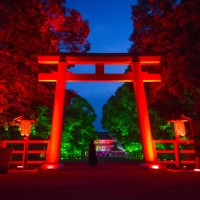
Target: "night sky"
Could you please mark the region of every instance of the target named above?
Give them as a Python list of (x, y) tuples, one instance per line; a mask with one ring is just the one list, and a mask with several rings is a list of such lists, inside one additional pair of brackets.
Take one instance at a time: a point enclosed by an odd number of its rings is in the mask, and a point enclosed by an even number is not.
[[(82, 14), (83, 19), (89, 21), (90, 30), (90, 34), (88, 39), (91, 44), (91, 49), (88, 53), (127, 53), (129, 48), (131, 44), (129, 38), (132, 32), (131, 11), (131, 5), (136, 4), (137, 0), (67, 0), (67, 7), (72, 8), (78, 11)], [(102, 107), (107, 101), (110, 96), (115, 93), (116, 89), (124, 83), (100, 83), (67, 83), (67, 89), (71, 89), (75, 91), (80, 95), (86, 99), (94, 108), (97, 115), (97, 119), (94, 125), (98, 131), (106, 131), (101, 128)], [(90, 66), (76, 66), (71, 70), (75, 73), (94, 73), (94, 67)], [(105, 73), (123, 73), (127, 66), (117, 67), (112, 66), (112, 67), (105, 67)]]

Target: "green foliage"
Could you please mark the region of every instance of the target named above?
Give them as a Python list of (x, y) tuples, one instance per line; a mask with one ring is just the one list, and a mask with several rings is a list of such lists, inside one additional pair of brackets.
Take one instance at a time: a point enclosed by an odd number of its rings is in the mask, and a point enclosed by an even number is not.
[(65, 108), (65, 115), (63, 131), (61, 147), (61, 157), (65, 159), (84, 156), (85, 152), (87, 151), (89, 142), (91, 138), (97, 139), (97, 134), (93, 125), (93, 123), (96, 119), (96, 115), (94, 110), (90, 104), (83, 98), (79, 96), (76, 96), (68, 107)]
[(137, 121), (137, 115), (135, 101), (133, 92), (131, 91), (132, 89), (128, 83), (126, 83), (120, 87), (116, 92), (115, 95), (110, 97), (107, 103), (103, 107), (102, 125), (104, 129), (107, 129), (111, 135), (117, 139), (120, 143), (124, 149), (130, 153), (133, 151), (133, 142), (139, 142), (140, 140), (139, 133), (139, 129)]
[(10, 126), (4, 127), (6, 126), (0, 126), (0, 139), (6, 139), (10, 140), (8, 139), (13, 140), (22, 139), (22, 137), (20, 133), (19, 127), (17, 126)]
[(158, 108), (159, 114), (168, 119), (174, 116), (179, 117), (182, 113), (191, 118), (199, 118), (200, 108), (199, 102), (200, 92), (200, 83), (199, 79), (200, 75), (200, 68), (199, 70), (200, 60), (199, 53), (200, 39), (199, 35), (200, 31), (200, 1), (183, 0), (165, 0), (161, 1), (151, 0), (138, 1), (138, 5), (132, 6), (132, 12), (133, 32), (130, 39), (133, 43), (130, 52), (135, 53), (147, 53), (151, 54), (155, 52), (164, 52), (164, 56), (162, 58), (161, 67), (159, 71), (161, 73), (162, 79), (161, 83), (151, 84), (151, 89), (149, 93), (149, 99), (154, 108)]
[(165, 121), (164, 119), (160, 118), (160, 117), (157, 111), (150, 109), (149, 110), (149, 114), (151, 126), (152, 133), (153, 139), (158, 140), (173, 139), (174, 135), (174, 131), (173, 124)]
[[(136, 105), (135, 105), (133, 92), (130, 92), (131, 88), (130, 89), (129, 84), (125, 84), (117, 90), (114, 96), (111, 96), (108, 101), (103, 107), (103, 111), (102, 124), (104, 129), (108, 129), (109, 127), (109, 131), (114, 132), (119, 132), (123, 135), (121, 136), (125, 136), (129, 133), (138, 130), (138, 126), (137, 123), (134, 123), (135, 119), (137, 119)], [(137, 134), (139, 133), (136, 131), (136, 135)]]
[[(129, 83), (126, 83), (120, 87), (116, 92), (114, 96), (110, 97), (107, 103), (103, 107), (103, 113), (102, 122), (103, 128), (108, 130), (120, 143), (125, 150), (134, 158), (139, 159), (137, 158), (142, 158), (142, 153), (141, 149), (142, 149), (140, 138), (140, 132), (138, 124), (137, 110), (134, 95), (133, 89)], [(164, 120), (160, 118), (157, 112), (151, 109), (150, 108), (149, 113), (153, 137), (153, 139), (172, 139), (173, 135), (173, 128), (172, 124), (168, 123)]]
[(128, 153), (129, 151), (129, 154), (132, 159), (138, 160), (142, 160), (143, 158), (142, 146), (141, 142), (131, 142), (128, 144), (125, 143), (124, 148)]
[[(65, 107), (63, 127), (62, 135), (61, 148), (61, 159), (77, 158), (84, 157), (86, 150), (87, 152), (88, 145), (91, 139), (92, 138), (97, 139), (97, 134), (93, 125), (93, 123), (96, 119), (96, 115), (94, 110), (92, 106), (83, 98), (78, 95), (73, 98), (69, 106)], [(31, 138), (39, 138), (48, 139), (50, 134), (51, 124), (51, 119), (52, 113), (50, 108), (46, 107), (40, 107), (40, 112), (37, 121), (36, 125), (32, 127), (31, 132)]]
[(44, 106), (42, 108), (42, 106), (38, 109), (40, 109), (39, 116), (38, 116), (36, 125), (31, 127), (31, 137), (34, 136), (40, 137), (46, 139), (48, 139), (50, 134), (51, 122), (51, 117), (52, 113), (51, 113), (49, 108)]

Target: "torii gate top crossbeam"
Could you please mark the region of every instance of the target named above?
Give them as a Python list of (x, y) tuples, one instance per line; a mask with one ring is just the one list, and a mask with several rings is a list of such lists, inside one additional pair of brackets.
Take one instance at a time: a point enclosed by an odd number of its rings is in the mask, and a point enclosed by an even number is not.
[[(117, 65), (131, 65), (136, 62), (140, 63), (140, 65), (156, 65), (160, 63), (161, 56), (155, 55), (133, 55), (125, 53), (67, 53), (58, 53), (60, 54), (48, 55), (39, 55), (38, 60), (39, 64), (47, 64), (58, 65), (63, 62), (69, 65), (82, 64), (91, 64), (95, 65), (96, 70), (96, 74), (74, 74), (71, 72), (65, 72), (65, 78), (66, 82), (110, 82), (108, 81), (115, 82), (131, 82), (135, 80), (135, 75), (131, 72), (124, 74), (104, 74), (104, 64)], [(40, 73), (39, 76), (39, 81), (48, 82), (56, 82), (62, 73), (61, 73), (57, 72), (53, 72), (48, 74)], [(150, 74), (141, 71), (141, 77), (144, 82), (158, 82), (162, 79), (159, 74)]]
[(65, 59), (67, 63), (71, 65), (78, 64), (97, 64), (101, 63), (106, 64), (112, 64), (112, 65), (116, 64), (121, 65), (126, 64), (130, 64), (133, 62), (140, 62), (141, 65), (156, 65), (160, 63), (161, 56), (156, 54), (152, 55), (134, 55), (126, 53), (57, 53), (59, 54), (45, 55), (40, 55), (38, 56), (38, 60), (39, 64), (52, 64), (54, 65), (59, 63), (60, 59)]

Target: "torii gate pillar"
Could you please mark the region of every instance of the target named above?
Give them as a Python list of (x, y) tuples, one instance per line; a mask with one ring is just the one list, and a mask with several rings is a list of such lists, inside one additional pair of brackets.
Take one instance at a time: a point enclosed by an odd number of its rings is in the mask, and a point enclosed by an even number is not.
[(60, 156), (60, 150), (62, 134), (63, 115), (64, 107), (65, 94), (66, 86), (66, 75), (67, 67), (66, 58), (61, 56), (58, 64), (58, 68), (56, 80), (56, 86), (55, 90), (54, 103), (52, 121), (52, 125), (50, 139), (47, 156), (47, 163), (41, 166), (41, 169), (63, 169), (64, 165), (60, 163), (59, 164)]
[(133, 62), (131, 65), (132, 70), (134, 75), (134, 80), (133, 84), (134, 86), (134, 90), (136, 101), (137, 110), (138, 114), (139, 123), (141, 134), (142, 145), (143, 151), (144, 161), (148, 163), (152, 163), (156, 162), (156, 157), (153, 144), (152, 136), (148, 111), (146, 97), (143, 80), (140, 62)]

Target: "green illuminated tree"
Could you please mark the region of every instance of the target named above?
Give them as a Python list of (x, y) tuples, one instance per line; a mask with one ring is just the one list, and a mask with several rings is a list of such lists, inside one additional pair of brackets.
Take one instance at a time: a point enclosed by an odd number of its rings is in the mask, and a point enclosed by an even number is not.
[[(87, 100), (77, 95), (71, 101), (70, 105), (66, 106), (64, 116), (62, 136), (61, 149), (61, 157), (65, 159), (78, 157), (79, 158), (84, 155), (87, 149), (91, 138), (97, 139), (97, 134), (94, 127), (93, 123), (96, 119), (96, 115), (94, 110)], [(45, 107), (40, 107), (40, 112), (38, 116), (36, 125), (32, 127), (31, 133), (31, 137), (35, 138), (35, 137), (39, 138), (48, 139), (50, 134), (51, 124), (51, 119), (52, 113), (51, 108)]]
[(86, 151), (87, 151), (90, 140), (92, 138), (96, 139), (97, 138), (97, 134), (94, 127), (93, 123), (96, 119), (96, 115), (94, 110), (92, 106), (83, 98), (78, 95), (74, 98), (69, 106), (65, 108), (65, 115), (63, 131), (62, 139), (61, 152), (61, 157), (65, 159), (67, 158), (74, 157), (79, 157), (84, 156), (85, 152)]
[[(135, 101), (134, 92), (132, 86), (128, 83), (126, 83), (119, 88), (118, 88), (114, 96), (111, 96), (108, 101), (103, 107), (103, 111), (102, 122), (103, 128), (108, 130), (111, 135), (114, 136), (126, 151), (133, 155), (134, 158), (141, 158), (142, 154), (141, 150), (142, 150), (140, 138), (140, 132), (138, 124), (137, 110)], [(172, 125), (168, 123), (164, 120), (160, 118), (157, 112), (150, 109), (149, 112), (153, 137), (155, 139), (171, 139), (173, 133), (173, 129)]]
[(103, 116), (102, 117), (102, 124), (103, 128), (108, 130), (111, 135), (114, 136), (124, 149), (130, 153), (135, 152), (136, 149), (141, 150), (140, 138), (139, 133), (139, 129), (137, 121), (137, 114), (133, 91), (132, 87), (130, 87), (130, 84), (125, 83), (124, 85), (117, 89), (114, 96), (111, 96), (107, 102), (108, 103), (104, 105), (102, 109)]
[[(66, 9), (65, 0), (20, 0), (16, 1), (10, 0), (1, 0), (0, 3), (0, 84), (0, 124), (10, 123), (15, 117), (17, 117), (23, 113), (36, 117), (39, 112), (38, 108), (43, 105), (48, 106), (53, 106), (54, 85), (51, 83), (38, 83), (38, 72), (49, 72), (57, 68), (54, 66), (48, 66), (38, 65), (36, 56), (39, 54), (55, 53), (61, 50), (68, 52), (84, 52), (88, 50), (90, 46), (87, 40), (88, 35), (90, 30), (87, 21), (83, 20), (80, 13), (74, 10)], [(72, 93), (68, 92), (66, 98), (66, 104), (69, 103), (70, 98), (73, 97)]]
[(151, 85), (148, 98), (154, 108), (158, 108), (159, 114), (168, 119), (174, 116), (179, 116), (183, 113), (192, 118), (199, 118), (200, 108), (200, 80), (199, 82), (200, 72), (199, 66), (200, 64), (199, 50), (200, 42), (200, 1), (182, 0), (139, 0), (138, 5), (132, 6), (132, 12), (133, 32), (130, 39), (133, 43), (130, 49), (130, 52), (139, 53), (143, 53), (164, 52), (159, 72), (161, 72), (162, 80), (160, 84), (156, 83)]
[(49, 139), (50, 134), (51, 124), (52, 109), (45, 106), (41, 106), (39, 107), (40, 111), (38, 115), (37, 121), (33, 127), (32, 125), (30, 137), (32, 137), (34, 138), (35, 136), (43, 139)]

